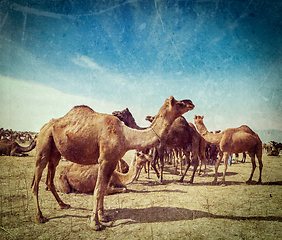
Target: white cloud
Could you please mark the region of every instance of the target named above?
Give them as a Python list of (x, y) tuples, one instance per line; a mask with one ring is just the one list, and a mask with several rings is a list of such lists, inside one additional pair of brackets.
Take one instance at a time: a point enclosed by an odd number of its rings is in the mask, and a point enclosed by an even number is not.
[(82, 55), (83, 56), (78, 56), (77, 58), (73, 58), (72, 61), (76, 64), (83, 67), (87, 68), (91, 68), (89, 69), (99, 71), (101, 72), (104, 72), (105, 70), (104, 68), (99, 66), (94, 60), (86, 56)]
[(0, 99), (1, 103), (0, 108), (1, 113), (0, 122), (0, 127), (21, 131), (34, 131), (38, 132), (43, 125), (53, 118), (58, 118), (65, 115), (71, 108), (77, 105), (87, 105), (96, 111), (110, 114), (116, 110), (122, 109), (121, 105), (115, 103), (97, 100), (91, 98), (81, 97), (63, 93), (55, 89), (37, 84), (0, 75)]

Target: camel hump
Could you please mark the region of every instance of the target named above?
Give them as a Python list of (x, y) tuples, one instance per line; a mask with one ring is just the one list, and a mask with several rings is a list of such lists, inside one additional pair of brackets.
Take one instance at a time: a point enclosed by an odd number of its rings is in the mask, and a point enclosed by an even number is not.
[(80, 110), (80, 109), (93, 111), (94, 113), (94, 110), (88, 106), (86, 105), (77, 105), (79, 106), (74, 106), (72, 110)]

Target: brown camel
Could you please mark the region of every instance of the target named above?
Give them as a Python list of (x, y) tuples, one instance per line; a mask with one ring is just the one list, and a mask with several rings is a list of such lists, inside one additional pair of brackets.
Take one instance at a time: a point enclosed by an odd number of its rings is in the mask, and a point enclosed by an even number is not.
[(274, 141), (272, 141), (269, 143), (271, 146), (270, 151), (267, 152), (267, 156), (279, 156), (280, 151), (282, 148), (282, 144)]
[(1, 141), (0, 139), (0, 155), (15, 156), (24, 156), (26, 155), (22, 153), (28, 152), (34, 149), (36, 145), (36, 139), (35, 139), (31, 142), (29, 146), (25, 147), (20, 146), (18, 143), (13, 140), (6, 139), (2, 139)]
[[(194, 141), (199, 142), (199, 149), (198, 153), (194, 153), (194, 155), (200, 155), (200, 168), (198, 173), (200, 174), (202, 162), (204, 162), (205, 166), (204, 174), (205, 172), (206, 174), (206, 168), (205, 147), (205, 141), (197, 131), (195, 127), (192, 123), (188, 123), (191, 128), (193, 128), (192, 130), (188, 129), (185, 133), (185, 129), (183, 129), (183, 133), (179, 132), (181, 130), (177, 127), (176, 123), (179, 121), (175, 121), (172, 126), (171, 131), (174, 129), (179, 133), (177, 136), (186, 135), (187, 131), (189, 136), (190, 133), (196, 138)], [(135, 120), (128, 108), (127, 108), (121, 111), (115, 111), (111, 114), (115, 116), (116, 116), (128, 126), (132, 128), (141, 130), (146, 129), (141, 127), (137, 125)], [(178, 143), (173, 142), (172, 146), (166, 146), (166, 149), (171, 148), (172, 148), (177, 159), (177, 156), (182, 155), (182, 149), (177, 146), (179, 142), (184, 141), (185, 137), (180, 139), (179, 139)], [(153, 122), (154, 118), (155, 117), (149, 116), (147, 116), (146, 119), (148, 121)], [(180, 160), (181, 175), (183, 176), (182, 173), (182, 161)], [(183, 123), (187, 120), (183, 119), (181, 121), (184, 127), (187, 124)], [(156, 160), (154, 160), (153, 164), (154, 169), (156, 169)], [(186, 173), (189, 168), (185, 171), (184, 177), (180, 180), (183, 181), (184, 178)], [(185, 148), (187, 147), (187, 143), (185, 141), (182, 145), (184, 144)], [(189, 154), (188, 160), (190, 163), (190, 153), (186, 153)], [(148, 178), (149, 176), (149, 165), (148, 167)], [(157, 149), (154, 149), (155, 153), (157, 153)], [(193, 181), (193, 177), (190, 181), (192, 183)], [(177, 160), (175, 164), (176, 166), (177, 169)], [(169, 133), (169, 137), (172, 134), (170, 133)], [(157, 170), (156, 172), (159, 177)], [(175, 136), (170, 137), (172, 138)], [(150, 163), (149, 161), (148, 164)]]
[(47, 220), (42, 214), (39, 205), (38, 197), (39, 183), (44, 169), (48, 165), (46, 183), (62, 209), (71, 207), (61, 200), (56, 191), (53, 180), (55, 175), (56, 168), (62, 156), (70, 161), (84, 165), (99, 164), (98, 178), (94, 192), (94, 207), (89, 226), (95, 230), (101, 230), (101, 223), (109, 220), (104, 214), (104, 196), (107, 190), (107, 186), (119, 160), (128, 150), (137, 149), (144, 149), (153, 146), (168, 134), (170, 127), (174, 120), (186, 112), (194, 108), (192, 101), (188, 100), (177, 101), (171, 95), (170, 99), (166, 99), (164, 104), (160, 109), (155, 119), (149, 128), (145, 130), (137, 130), (128, 127), (120, 121), (117, 117), (106, 114), (98, 113), (86, 106), (79, 106), (75, 107), (64, 116), (58, 119), (53, 119), (42, 127), (37, 138), (36, 158), (34, 177), (31, 185), (36, 209), (36, 222), (46, 222)]
[[(84, 193), (93, 193), (97, 181), (99, 166), (98, 164), (92, 165), (83, 165), (75, 163), (68, 163), (70, 164), (58, 166), (57, 171), (55, 178), (55, 185), (57, 190), (64, 193), (69, 193), (73, 191), (76, 191)], [(136, 151), (130, 165), (128, 172), (124, 174), (119, 172), (115, 170), (112, 175), (110, 179), (108, 188), (105, 194), (121, 193), (126, 191), (126, 185), (131, 183), (135, 180), (137, 175), (141, 169), (144, 164), (149, 160), (149, 156), (142, 153)]]
[[(169, 132), (169, 134), (164, 137), (160, 142), (158, 146), (156, 146), (154, 157), (151, 164), (155, 171), (161, 183), (162, 183), (163, 179), (164, 159), (164, 154), (165, 150), (170, 149), (182, 149), (186, 159), (187, 165), (186, 169), (184, 173), (179, 181), (183, 182), (185, 176), (191, 164), (190, 153), (192, 153), (192, 164), (194, 167), (193, 173), (190, 179), (189, 183), (193, 183), (195, 173), (199, 164), (199, 157), (202, 161), (206, 162), (205, 153), (205, 141), (200, 135), (193, 124), (187, 122), (185, 118), (181, 116), (176, 119), (173, 123)], [(160, 169), (160, 174), (155, 166), (159, 157), (161, 166)], [(151, 121), (156, 117), (147, 116), (146, 120)]]
[(215, 175), (213, 183), (217, 183), (218, 169), (221, 159), (224, 154), (224, 161), (225, 167), (222, 182), (225, 183), (225, 177), (227, 168), (228, 158), (230, 154), (236, 153), (240, 153), (247, 152), (251, 158), (252, 164), (252, 171), (249, 179), (247, 183), (251, 182), (256, 166), (255, 159), (256, 155), (258, 159), (260, 172), (259, 177), (258, 183), (261, 183), (261, 175), (263, 166), (262, 161), (262, 143), (258, 135), (254, 132), (247, 126), (243, 125), (237, 128), (229, 128), (219, 133), (215, 134), (209, 132), (205, 126), (203, 122), (203, 116), (195, 116), (194, 120), (197, 128), (200, 133), (207, 142), (217, 145), (217, 146), (220, 151), (220, 157), (217, 162), (215, 168)]

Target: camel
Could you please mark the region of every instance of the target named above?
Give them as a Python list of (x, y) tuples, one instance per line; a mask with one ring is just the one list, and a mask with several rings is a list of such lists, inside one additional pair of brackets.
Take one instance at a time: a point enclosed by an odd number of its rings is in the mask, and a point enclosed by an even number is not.
[[(57, 190), (64, 193), (69, 193), (73, 191), (76, 191), (84, 193), (93, 193), (97, 181), (99, 166), (98, 164), (92, 165), (83, 165), (75, 163), (68, 163), (70, 164), (58, 166), (57, 171), (55, 178), (55, 185)], [(119, 172), (116, 169), (113, 173), (110, 179), (108, 188), (105, 195), (116, 193), (121, 193), (126, 192), (126, 185), (131, 183), (135, 180), (137, 175), (141, 169), (144, 164), (149, 160), (149, 156), (142, 153), (136, 151), (130, 165), (128, 172), (124, 174)]]
[(209, 132), (205, 126), (203, 122), (203, 116), (195, 116), (194, 121), (197, 128), (200, 133), (207, 142), (216, 145), (220, 151), (220, 157), (217, 162), (215, 168), (215, 174), (214, 178), (213, 183), (217, 183), (218, 168), (224, 154), (224, 160), (225, 168), (223, 174), (222, 183), (225, 184), (225, 177), (227, 168), (228, 158), (230, 154), (236, 153), (240, 153), (247, 152), (251, 158), (252, 164), (252, 169), (250, 177), (246, 183), (251, 183), (253, 175), (256, 167), (255, 156), (258, 158), (260, 174), (259, 175), (258, 183), (261, 183), (261, 177), (263, 165), (262, 160), (262, 142), (257, 134), (251, 130), (248, 126), (244, 125), (237, 128), (229, 128), (219, 133), (215, 134)]
[(273, 143), (271, 142), (267, 142), (269, 143), (263, 144), (263, 146), (264, 150), (268, 153), (272, 151), (273, 145)]
[[(192, 154), (192, 164), (194, 167), (193, 173), (188, 183), (193, 183), (195, 173), (199, 164), (198, 157), (202, 161), (206, 162), (205, 153), (205, 141), (200, 135), (197, 131), (195, 127), (192, 123), (188, 123), (184, 117), (180, 115), (173, 123), (170, 130), (168, 135), (165, 136), (156, 148), (155, 154), (151, 164), (155, 171), (161, 183), (163, 182), (164, 156), (164, 151), (167, 149), (182, 149), (186, 159), (187, 166), (179, 182), (183, 182), (185, 176), (191, 164), (190, 157), (190, 151)], [(161, 166), (160, 169), (160, 174), (156, 167), (156, 162), (159, 157)], [(153, 121), (155, 117), (147, 116), (145, 120)]]
[[(194, 136), (192, 137), (197, 139), (192, 140), (199, 144), (199, 151), (195, 149), (194, 155), (201, 157), (200, 166), (198, 174), (200, 174), (202, 162), (204, 162), (205, 166), (204, 174), (206, 171), (206, 160), (204, 152), (205, 150), (205, 141), (200, 135), (197, 131), (195, 127), (192, 123), (187, 123), (190, 125), (186, 126), (186, 120), (182, 117), (183, 118), (179, 122), (182, 122), (182, 125), (187, 127), (186, 133), (184, 127), (181, 131), (181, 127), (177, 127), (177, 122), (179, 121), (174, 121), (174, 122), (170, 131), (175, 130), (174, 132), (180, 133), (177, 136), (179, 142), (175, 142), (171, 138), (174, 138), (173, 133), (169, 133), (170, 139), (172, 143), (164, 149), (160, 149), (160, 151), (164, 151), (168, 148), (173, 149), (175, 156), (178, 156), (182, 149), (178, 147), (178, 143), (181, 142), (180, 145), (184, 145), (184, 148), (187, 148), (187, 144), (184, 139), (186, 137), (180, 137), (181, 135), (185, 136), (187, 133)], [(139, 127), (136, 122), (128, 108), (121, 111), (114, 111), (112, 114), (116, 116), (128, 126), (132, 128), (142, 130), (146, 128)], [(152, 165), (156, 172), (158, 177), (160, 176), (156, 168), (156, 159), (159, 155), (155, 155)], [(154, 118), (153, 116), (147, 116), (145, 119), (148, 121), (153, 122)], [(185, 169), (185, 174), (181, 175), (183, 176), (180, 181), (183, 182), (185, 176), (189, 168), (189, 167)], [(190, 164), (190, 152), (185, 152), (189, 162)], [(190, 181), (192, 184), (195, 172), (194, 173)], [(158, 154), (157, 149), (153, 149), (154, 153)], [(182, 161), (180, 161), (181, 165), (181, 174), (182, 172)], [(148, 178), (149, 176), (149, 166), (148, 168)], [(193, 166), (196, 172), (197, 167), (195, 169), (195, 165)], [(179, 132), (183, 131), (183, 133)], [(177, 163), (176, 166), (177, 169)], [(161, 180), (162, 181), (162, 176)]]
[(20, 146), (18, 143), (13, 140), (6, 139), (2, 139), (1, 141), (0, 139), (0, 155), (15, 156), (25, 156), (25, 154), (22, 154), (28, 152), (34, 149), (36, 145), (36, 139), (35, 139), (31, 142), (29, 146), (25, 147)]
[(282, 148), (282, 144), (274, 141), (272, 141), (268, 144), (271, 144), (272, 148), (271, 146), (270, 151), (267, 152), (267, 156), (279, 156), (280, 151)]
[(99, 164), (98, 176), (96, 186), (94, 190), (94, 198), (93, 211), (90, 221), (90, 227), (95, 230), (102, 230), (101, 222), (105, 222), (109, 221), (108, 217), (104, 214), (104, 199), (110, 179), (115, 169), (119, 159), (129, 150), (150, 148), (156, 144), (167, 135), (174, 120), (186, 112), (194, 108), (192, 101), (188, 100), (177, 101), (171, 95), (170, 99), (166, 99), (164, 104), (160, 109), (155, 119), (149, 128), (144, 130), (137, 130), (128, 127), (124, 124), (116, 117), (108, 114), (104, 114), (96, 112), (88, 106), (77, 106), (72, 109), (64, 116), (60, 118), (51, 120), (42, 127), (37, 138), (37, 144), (35, 160), (35, 167), (33, 180), (31, 186), (36, 209), (35, 220), (42, 223), (47, 221), (40, 209), (38, 196), (39, 184), (44, 169), (48, 165), (46, 184), (62, 209), (71, 207), (61, 200), (54, 186), (54, 178), (57, 166), (62, 156), (72, 162), (87, 165)]

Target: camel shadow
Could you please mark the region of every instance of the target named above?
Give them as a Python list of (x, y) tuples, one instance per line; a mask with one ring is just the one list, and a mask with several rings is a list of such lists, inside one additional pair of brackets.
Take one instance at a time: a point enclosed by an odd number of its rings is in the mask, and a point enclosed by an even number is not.
[(238, 185), (242, 185), (246, 184), (245, 182), (231, 181), (225, 181), (224, 184), (220, 181), (216, 182), (218, 183), (207, 182), (193, 183), (194, 184), (187, 183), (192, 186), (192, 185), (195, 186), (221, 186), (219, 185), (225, 186)]
[[(127, 220), (126, 224), (147, 223), (160, 222), (168, 222), (186, 220), (190, 221), (192, 220), (204, 218), (219, 219), (226, 219), (238, 221), (254, 220), (257, 221), (275, 221), (282, 222), (282, 217), (278, 216), (243, 216), (225, 215), (221, 215), (213, 214), (208, 212), (197, 210), (192, 210), (184, 208), (174, 207), (150, 207), (146, 208), (135, 209), (131, 208), (124, 208), (112, 209), (105, 211), (112, 221)], [(79, 218), (89, 218), (90, 215), (81, 216), (77, 215), (65, 214), (63, 215), (49, 218), (49, 220), (53, 219), (70, 218), (68, 217)], [(115, 226), (121, 225), (125, 224), (124, 222), (116, 225)]]
[[(192, 220), (204, 218), (221, 219), (226, 219), (238, 221), (254, 220), (259, 221), (275, 221), (282, 222), (282, 217), (278, 216), (247, 216), (221, 215), (213, 214), (208, 212), (197, 210), (192, 210), (184, 208), (172, 207), (147, 207), (149, 208), (137, 209), (132, 209), (128, 208), (120, 209), (112, 209), (107, 212), (112, 220), (116, 221), (121, 220), (128, 220), (127, 224), (145, 223), (160, 222), (166, 222), (186, 220)], [(115, 226), (125, 224), (121, 223)]]
[(263, 185), (282, 185), (282, 181), (278, 181), (274, 182), (265, 182), (261, 184)]
[(188, 193), (187, 191), (177, 190), (179, 189), (173, 190), (164, 189), (160, 190), (151, 190), (153, 191), (149, 190), (134, 190), (130, 189), (129, 192), (136, 193), (146, 193), (161, 192), (167, 192), (182, 193)]

